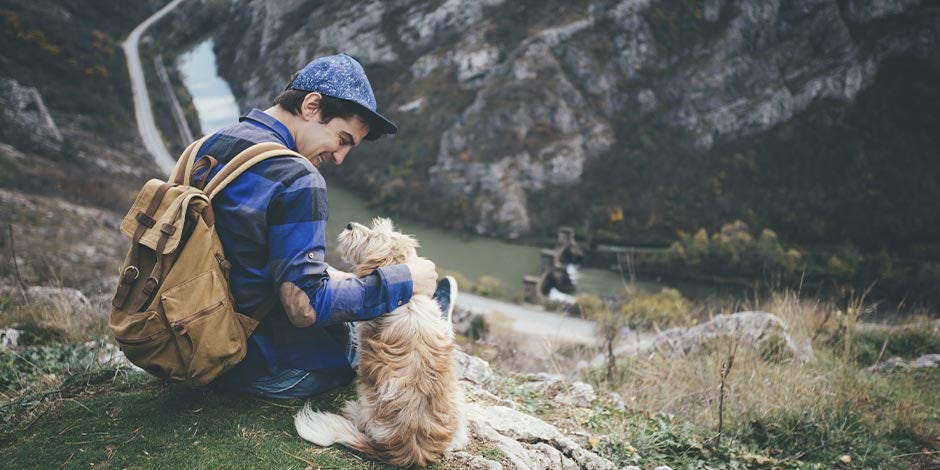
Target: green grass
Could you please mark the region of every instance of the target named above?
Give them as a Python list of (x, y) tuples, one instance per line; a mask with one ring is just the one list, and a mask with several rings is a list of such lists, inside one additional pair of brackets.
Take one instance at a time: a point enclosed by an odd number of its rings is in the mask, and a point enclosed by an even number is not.
[[(171, 385), (149, 380), (140, 383), (141, 373), (97, 391), (93, 396), (62, 399), (26, 430), (13, 438), (8, 435), (0, 452), (0, 461), (8, 468), (83, 468), (108, 466), (116, 468), (304, 468), (308, 466), (330, 468), (368, 469), (389, 467), (362, 460), (352, 453), (338, 448), (318, 448), (300, 439), (293, 430), (292, 416), (302, 405), (301, 401), (278, 402)], [(354, 393), (350, 386), (318, 398), (325, 408), (333, 408)]]
[(920, 322), (894, 328), (868, 328), (857, 331), (854, 336), (854, 356), (859, 366), (864, 367), (874, 365), (877, 360), (886, 360), (892, 357), (900, 357), (906, 359), (914, 359), (924, 354), (940, 353), (940, 335), (933, 332), (928, 322)]

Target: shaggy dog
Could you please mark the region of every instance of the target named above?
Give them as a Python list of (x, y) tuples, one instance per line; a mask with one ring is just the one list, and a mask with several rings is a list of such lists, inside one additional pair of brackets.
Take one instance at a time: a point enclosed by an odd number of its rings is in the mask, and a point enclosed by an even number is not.
[[(399, 466), (423, 466), (438, 461), (447, 449), (463, 447), (467, 438), (460, 409), (460, 400), (452, 355), (454, 346), (452, 325), (441, 318), (442, 312), (437, 303), (427, 296), (413, 296), (409, 302), (390, 313), (358, 324), (356, 333), (360, 350), (358, 400), (346, 402), (341, 415), (313, 411), (308, 403), (295, 417), (295, 427), (301, 437), (317, 445), (326, 446), (338, 443), (364, 454), (368, 458)], [(354, 274), (360, 277), (369, 274), (379, 267), (402, 263), (416, 254), (417, 242), (413, 237), (396, 232), (388, 219), (373, 219), (372, 228), (351, 222), (338, 238), (343, 259), (355, 267)]]

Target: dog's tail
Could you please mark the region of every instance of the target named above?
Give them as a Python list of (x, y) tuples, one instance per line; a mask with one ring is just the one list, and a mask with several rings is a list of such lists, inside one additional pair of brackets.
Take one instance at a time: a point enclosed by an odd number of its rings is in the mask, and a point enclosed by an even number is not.
[(338, 443), (356, 451), (373, 460), (381, 460), (380, 453), (373, 445), (369, 437), (358, 429), (353, 422), (340, 415), (313, 411), (308, 402), (295, 416), (294, 421), (295, 427), (300, 437), (319, 446), (329, 446)]

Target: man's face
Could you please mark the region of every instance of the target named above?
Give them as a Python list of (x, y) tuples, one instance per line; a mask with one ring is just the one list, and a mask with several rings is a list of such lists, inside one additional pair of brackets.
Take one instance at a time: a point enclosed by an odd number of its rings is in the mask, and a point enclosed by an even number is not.
[(325, 124), (321, 123), (321, 117), (319, 108), (311, 109), (304, 107), (303, 112), (303, 121), (295, 139), (298, 151), (307, 158), (318, 168), (330, 164), (341, 165), (350, 151), (360, 144), (369, 131), (368, 127), (359, 116), (354, 116), (348, 119), (334, 118)]

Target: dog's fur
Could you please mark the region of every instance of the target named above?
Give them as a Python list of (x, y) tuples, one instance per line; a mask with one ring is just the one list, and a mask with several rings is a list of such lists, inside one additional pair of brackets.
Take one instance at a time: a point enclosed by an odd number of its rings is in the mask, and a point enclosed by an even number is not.
[[(454, 345), (452, 325), (441, 319), (441, 309), (435, 301), (426, 296), (413, 296), (411, 301), (388, 314), (358, 324), (357, 334), (360, 354), (358, 400), (347, 402), (342, 411), (343, 416), (313, 411), (308, 403), (295, 417), (295, 427), (302, 438), (321, 446), (339, 443), (357, 451), (369, 458), (398, 466), (423, 466), (438, 461), (445, 451), (462, 447), (467, 439), (460, 408), (461, 403), (452, 355)], [(412, 237), (396, 232), (388, 219), (374, 219), (372, 229), (355, 223), (340, 234), (339, 243), (343, 259), (355, 267), (354, 274), (361, 277), (369, 274), (379, 267), (402, 263), (415, 254), (418, 243)]]

